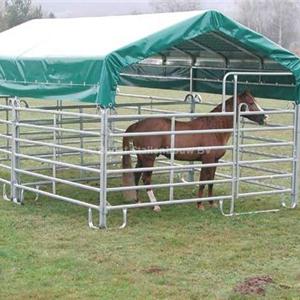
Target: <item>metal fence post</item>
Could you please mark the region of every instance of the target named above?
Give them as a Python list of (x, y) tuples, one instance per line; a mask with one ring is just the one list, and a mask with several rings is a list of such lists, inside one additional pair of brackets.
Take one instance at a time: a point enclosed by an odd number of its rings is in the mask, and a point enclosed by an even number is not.
[(16, 154), (19, 153), (19, 143), (16, 138), (19, 138), (19, 125), (17, 124), (19, 121), (19, 111), (16, 109), (21, 106), (20, 105), (19, 99), (16, 97), (11, 100), (12, 111), (11, 109), (11, 119), (12, 123), (11, 130), (11, 198), (13, 202), (20, 204), (22, 200), (21, 197), (21, 193), (20, 189), (15, 186), (19, 184), (20, 180), (19, 175), (16, 171), (20, 164), (19, 159)]
[(299, 172), (300, 166), (300, 104), (297, 104), (295, 108), (294, 135), (294, 141), (293, 162), (293, 171), (292, 192), (292, 207), (296, 207), (298, 203), (299, 199), (299, 183), (300, 177), (299, 179), (300, 170)]
[[(176, 138), (175, 131), (175, 121), (176, 123), (175, 117), (172, 117), (171, 120), (171, 132), (170, 143), (170, 147), (173, 151), (170, 154), (170, 161), (171, 159), (170, 166), (172, 167), (174, 166), (175, 154), (175, 136)], [(174, 169), (171, 169), (170, 172), (170, 178), (169, 182), (170, 182), (169, 196), (169, 200), (174, 200), (174, 186), (172, 186), (174, 182)]]
[[(80, 142), (80, 148), (83, 149), (84, 147), (84, 137), (82, 133), (82, 131), (84, 131), (83, 119), (82, 115), (83, 111), (83, 109), (80, 105), (79, 110), (80, 115), (79, 120), (80, 123), (79, 126), (81, 133), (79, 134)], [(82, 152), (80, 152), (80, 165), (83, 166), (84, 164), (84, 153)], [(84, 177), (83, 176), (83, 170), (80, 170), (80, 178)]]
[[(7, 122), (6, 126), (6, 136), (8, 137), (10, 134), (10, 125)], [(10, 149), (10, 141), (8, 138), (6, 141), (6, 150), (9, 151)], [(9, 110), (7, 109), (5, 110), (6, 120), (8, 122), (9, 120)], [(5, 101), (5, 105), (8, 106), (9, 104), (9, 100), (6, 96)], [(10, 155), (8, 152), (7, 157), (8, 162), (10, 159)]]
[(108, 109), (104, 108), (106, 109), (101, 109), (101, 143), (100, 172), (100, 192), (99, 215), (99, 228), (105, 228), (107, 227), (106, 220), (107, 210), (106, 206), (107, 198), (107, 189), (106, 191), (107, 183), (107, 161), (108, 139), (108, 118), (107, 120), (108, 113)]
[[(193, 93), (193, 81), (194, 71), (193, 66), (191, 66), (190, 71), (190, 89), (189, 91), (192, 96)], [(193, 95), (191, 98), (190, 111), (190, 113), (195, 113), (196, 109), (195, 102), (195, 98)], [(194, 169), (193, 169), (188, 172), (188, 181), (193, 182), (194, 180), (194, 176), (195, 172)], [(191, 164), (194, 164), (192, 161)], [(191, 120), (193, 119), (192, 117)]]
[(233, 167), (232, 172), (232, 198), (230, 206), (230, 215), (234, 214), (235, 202), (238, 196), (238, 178), (237, 180), (239, 164), (238, 160), (239, 156), (238, 154), (239, 150), (238, 139), (239, 141), (239, 123), (238, 125), (239, 120), (237, 102), (237, 90), (238, 76), (234, 74), (234, 94), (233, 101), (234, 105), (233, 112), (234, 112), (233, 119), (233, 137), (232, 141), (233, 145), (232, 156)]
[[(57, 119), (56, 115), (53, 115), (53, 144), (56, 145), (57, 143), (57, 133), (55, 129), (57, 128)], [(56, 167), (57, 167), (55, 163), (54, 163), (52, 165), (52, 177), (55, 178), (56, 178)], [(57, 150), (55, 146), (53, 148), (53, 161), (56, 162), (57, 158)], [(52, 182), (52, 193), (55, 194), (56, 194), (56, 182), (54, 179)]]

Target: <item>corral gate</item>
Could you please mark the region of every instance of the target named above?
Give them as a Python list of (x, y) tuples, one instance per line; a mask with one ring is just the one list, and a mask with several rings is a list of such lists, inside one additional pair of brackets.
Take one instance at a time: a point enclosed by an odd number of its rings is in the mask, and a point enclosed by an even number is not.
[[(142, 207), (152, 207), (156, 205), (167, 205), (199, 202), (200, 198), (174, 199), (174, 188), (199, 185), (199, 181), (194, 179), (194, 172), (204, 167), (213, 166), (198, 163), (178, 164), (172, 155), (170, 160), (162, 160), (151, 170), (168, 176), (168, 182), (152, 184), (152, 189), (162, 188), (169, 189), (169, 199), (152, 202), (121, 204), (109, 202), (109, 195), (131, 189), (144, 189), (149, 186), (128, 187), (110, 186), (109, 181), (120, 176), (124, 171), (133, 173), (136, 169), (124, 170), (120, 167), (121, 155), (125, 153), (160, 152), (160, 149), (123, 151), (120, 147), (122, 137), (130, 135), (148, 135), (167, 134), (173, 136), (173, 142), (178, 134), (187, 134), (187, 132), (179, 132), (171, 128), (170, 132), (153, 132), (125, 133), (118, 123), (131, 123), (135, 120), (154, 117), (170, 117), (173, 125), (176, 120), (209, 115), (205, 113), (185, 113), (181, 112), (171, 113), (167, 110), (160, 110), (148, 109), (148, 114), (143, 114), (144, 107), (142, 102), (131, 106), (124, 102), (118, 109), (136, 110), (139, 114), (114, 114), (110, 109), (100, 109), (98, 114), (83, 111), (94, 109), (88, 105), (80, 107), (73, 106), (65, 107), (59, 101), (56, 107), (31, 108), (16, 98), (6, 99), (6, 105), (0, 105), (3, 116), (0, 123), (5, 125), (6, 133), (0, 135), (5, 144), (1, 146), (2, 160), (1, 167), (8, 171), (10, 178), (1, 178), (4, 199), (22, 203), (24, 198), (24, 192), (31, 192), (39, 196), (46, 196), (86, 207), (89, 213), (89, 226), (95, 228), (92, 221), (92, 209), (99, 212), (99, 227), (103, 228), (107, 226), (106, 216), (110, 211), (121, 210), (124, 218), (122, 227), (127, 226), (127, 209)], [(229, 216), (252, 213), (277, 211), (279, 208), (245, 212), (237, 212), (234, 207), (237, 199), (253, 196), (281, 194), (283, 207), (296, 207), (298, 198), (299, 131), (299, 105), (288, 109), (273, 109), (262, 112), (271, 115), (290, 115), (293, 121), (290, 125), (278, 124), (271, 124), (265, 127), (258, 127), (243, 121), (241, 117), (255, 112), (240, 111), (240, 106), (233, 112), (210, 113), (210, 115), (228, 115), (235, 119), (233, 128), (224, 130), (232, 133), (232, 143), (221, 147), (231, 153), (230, 158), (215, 164), (218, 168), (228, 168), (227, 173), (217, 173), (218, 178), (208, 183), (228, 185), (228, 194), (202, 198), (201, 201), (219, 200), (222, 214)], [(70, 186), (96, 195), (100, 201), (90, 203), (69, 195), (61, 195), (56, 185)], [(280, 132), (289, 131), (293, 133), (293, 139), (286, 141), (267, 137), (253, 136), (252, 132)], [(234, 101), (237, 99), (238, 76), (250, 75), (246, 73), (228, 73), (224, 79), (224, 91), (223, 96), (225, 100), (226, 81), (229, 75), (234, 77)], [(259, 151), (270, 147), (289, 147), (289, 156)], [(264, 187), (264, 191), (241, 192), (241, 184)], [(245, 168), (264, 172), (267, 174), (246, 176), (241, 174)], [(70, 169), (77, 173), (71, 179), (61, 178), (60, 173)], [(290, 171), (281, 170), (268, 165), (287, 163), (291, 165)], [(273, 180), (284, 179), (288, 180), (288, 185), (265, 183), (269, 179)], [(95, 156), (95, 163), (85, 163), (85, 156)], [(247, 153), (263, 159), (242, 159)], [(183, 150), (173, 147), (167, 150), (171, 153)], [(31, 152), (36, 147), (45, 150), (40, 153)], [(177, 180), (185, 173), (189, 175), (189, 179)], [(203, 150), (220, 148), (219, 146), (190, 150)], [(77, 128), (67, 128), (68, 124), (79, 124)], [(200, 132), (215, 132), (216, 130), (200, 130)], [(229, 203), (227, 212), (224, 207), (225, 202)], [(92, 182), (98, 182), (100, 186), (93, 186)], [(290, 203), (286, 201), (284, 195), (288, 196)], [(67, 162), (63, 158), (70, 158), (71, 162)], [(86, 125), (94, 127), (85, 130)], [(72, 163), (72, 156), (78, 158)], [(7, 187), (11, 188), (7, 196)], [(78, 109), (78, 112), (68, 110)], [(149, 170), (148, 167), (140, 170)], [(249, 74), (255, 76), (256, 72)], [(255, 143), (247, 142), (249, 139)], [(35, 113), (38, 117), (34, 118)]]

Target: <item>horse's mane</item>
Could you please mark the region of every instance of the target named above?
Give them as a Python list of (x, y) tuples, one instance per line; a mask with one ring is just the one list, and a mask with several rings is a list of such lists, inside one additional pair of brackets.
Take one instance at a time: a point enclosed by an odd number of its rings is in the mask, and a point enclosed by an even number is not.
[[(209, 112), (221, 112), (222, 110), (222, 102), (220, 103), (214, 108)], [(232, 106), (232, 103), (233, 97), (229, 98), (225, 101), (225, 103), (226, 109), (229, 104)], [(228, 111), (227, 108), (226, 111)]]

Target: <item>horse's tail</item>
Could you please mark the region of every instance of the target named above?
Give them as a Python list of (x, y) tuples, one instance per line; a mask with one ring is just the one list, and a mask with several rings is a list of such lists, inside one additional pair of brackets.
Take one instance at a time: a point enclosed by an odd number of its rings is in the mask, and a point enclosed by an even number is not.
[[(122, 180), (123, 186), (133, 186), (135, 185), (133, 172), (123, 172), (122, 175)], [(128, 169), (132, 168), (132, 163), (130, 154), (123, 154), (122, 161), (122, 168), (124, 169)], [(137, 195), (136, 190), (126, 190), (122, 192), (126, 200), (127, 199), (135, 201), (137, 200)], [(130, 148), (130, 143), (132, 139), (132, 137), (126, 136), (124, 137), (123, 138), (123, 151), (129, 151), (131, 147)], [(127, 128), (126, 133), (131, 132), (134, 128), (135, 123)]]

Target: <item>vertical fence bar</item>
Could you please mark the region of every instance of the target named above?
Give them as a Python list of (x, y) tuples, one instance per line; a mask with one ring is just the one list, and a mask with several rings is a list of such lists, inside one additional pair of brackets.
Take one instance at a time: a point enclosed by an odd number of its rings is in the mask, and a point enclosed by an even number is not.
[(242, 153), (240, 149), (241, 140), (242, 140), (240, 128), (246, 124), (242, 123), (243, 118), (241, 116), (242, 107), (245, 106), (247, 107), (247, 105), (243, 104), (238, 105), (237, 113), (236, 132), (237, 130), (236, 137), (236, 145), (234, 148), (234, 149), (236, 153), (236, 179), (235, 194), (235, 198), (236, 200), (239, 196), (240, 185), (241, 169), (240, 162), (242, 159)]
[[(111, 152), (115, 147), (114, 137), (110, 137), (108, 141), (108, 148)], [(107, 122), (108, 128), (108, 132), (114, 132), (114, 124), (112, 120), (110, 120)], [(109, 109), (108, 111), (108, 115), (113, 115), (113, 109)], [(109, 156), (111, 157), (108, 157), (109, 162), (112, 162), (113, 161), (113, 157)]]
[[(171, 120), (171, 131), (172, 133), (170, 139), (170, 148), (173, 149), (175, 148), (175, 136), (176, 138), (175, 131), (175, 117), (172, 117)], [(171, 200), (171, 202), (174, 198), (174, 186), (172, 186), (174, 182), (174, 169), (171, 169), (170, 172), (170, 178), (169, 183), (170, 181), (169, 196), (169, 200)], [(170, 164), (173, 168), (174, 164), (175, 156), (175, 151), (172, 151), (170, 154)]]
[[(8, 137), (10, 133), (10, 126), (7, 122), (6, 127), (6, 136)], [(10, 142), (8, 138), (6, 141), (6, 150), (9, 151), (10, 146)], [(6, 109), (6, 121), (9, 121), (9, 111), (10, 110)], [(9, 100), (6, 96), (5, 101), (5, 105), (8, 106), (9, 106)], [(10, 154), (7, 154), (7, 160), (10, 160)]]
[[(55, 178), (56, 178), (56, 165), (54, 162), (52, 165), (52, 177)], [(57, 141), (57, 134), (56, 130), (53, 130), (53, 144), (56, 145)], [(56, 162), (57, 158), (57, 150), (55, 146), (53, 148), (53, 161)], [(56, 194), (56, 182), (54, 179), (52, 182), (52, 193), (55, 194)], [(56, 115), (53, 115), (53, 128), (56, 129), (57, 125), (57, 119)]]
[[(243, 130), (241, 131), (240, 132), (240, 144), (243, 145), (245, 141), (245, 131)], [(241, 118), (239, 123), (241, 128), (244, 129), (246, 124), (245, 122), (245, 118)], [(242, 150), (239, 153), (239, 161), (243, 160), (244, 154)], [(239, 175), (242, 176), (242, 173), (243, 169), (240, 165), (239, 171)]]
[(238, 76), (234, 74), (234, 96), (233, 98), (234, 102), (233, 106), (234, 104), (233, 113), (234, 111), (233, 120), (233, 136), (232, 141), (234, 149), (233, 148), (232, 155), (232, 160), (233, 164), (232, 171), (232, 199), (230, 205), (230, 214), (234, 214), (235, 201), (237, 198), (237, 170), (239, 166), (238, 165), (238, 150), (239, 152), (238, 143), (238, 133), (239, 135), (238, 128), (238, 124), (237, 124), (239, 120), (238, 116), (237, 101), (237, 86)]
[(299, 199), (299, 180), (300, 180), (299, 176), (300, 170), (299, 172), (300, 164), (300, 104), (297, 104), (295, 108), (294, 127), (294, 139), (293, 164), (293, 168), (292, 195), (292, 207), (296, 207), (298, 203)]
[[(190, 69), (190, 84), (189, 91), (192, 96), (193, 90), (193, 65)], [(195, 105), (195, 99), (193, 95), (191, 98), (190, 111), (190, 113), (195, 113), (196, 108)], [(193, 169), (188, 172), (188, 181), (192, 182), (193, 180), (194, 182), (194, 169)], [(191, 164), (194, 164), (192, 161)], [(191, 119), (193, 119), (192, 116)]]
[(100, 192), (99, 215), (99, 228), (106, 228), (107, 226), (106, 218), (107, 212), (106, 205), (107, 197), (107, 193), (106, 189), (107, 185), (107, 161), (108, 139), (108, 126), (107, 119), (108, 109), (101, 109), (101, 146), (100, 169)]
[[(83, 109), (80, 105), (79, 109), (80, 117), (79, 116), (80, 127), (80, 131), (81, 131), (79, 135), (80, 141), (80, 148), (82, 149), (84, 148), (84, 144), (82, 131), (84, 130), (82, 114), (81, 116), (82, 112), (83, 114)], [(82, 167), (84, 164), (84, 154), (81, 150), (80, 153), (80, 163)], [(84, 177), (83, 176), (83, 170), (80, 170), (80, 178)]]
[[(63, 143), (63, 135), (62, 131), (57, 131), (57, 141), (59, 145), (62, 145)], [(57, 117), (57, 124), (59, 128), (62, 128), (63, 126), (63, 116), (62, 114), (58, 114)], [(62, 104), (62, 100), (58, 100), (57, 103), (57, 110), (62, 112), (63, 111)], [(62, 150), (60, 149), (59, 149), (56, 151), (58, 152), (60, 157), (62, 154)]]
[(11, 130), (11, 181), (11, 197), (12, 201), (16, 203), (20, 203), (21, 202), (20, 191), (16, 186), (17, 183), (18, 185), (20, 181), (19, 179), (19, 175), (16, 171), (17, 167), (18, 169), (20, 164), (19, 159), (16, 154), (19, 152), (19, 142), (15, 139), (19, 138), (19, 127), (17, 124), (19, 121), (19, 112), (16, 108), (20, 107), (20, 103), (18, 98), (16, 97), (11, 100), (12, 111), (11, 109), (11, 119), (12, 123)]

